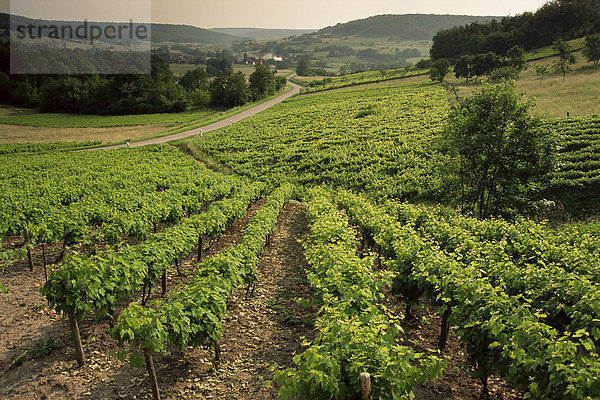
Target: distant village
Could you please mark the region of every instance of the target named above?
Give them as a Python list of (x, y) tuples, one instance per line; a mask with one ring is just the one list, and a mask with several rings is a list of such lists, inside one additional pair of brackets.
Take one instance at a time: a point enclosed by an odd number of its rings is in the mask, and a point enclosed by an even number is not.
[[(274, 56), (270, 54), (267, 54), (261, 57), (250, 56), (245, 52), (242, 60), (234, 59), (233, 62), (235, 64), (239, 64), (252, 65), (261, 64), (267, 61), (283, 62), (283, 58), (279, 56)], [(167, 63), (172, 64), (197, 64), (197, 58), (198, 57), (184, 54), (171, 53), (161, 54)]]

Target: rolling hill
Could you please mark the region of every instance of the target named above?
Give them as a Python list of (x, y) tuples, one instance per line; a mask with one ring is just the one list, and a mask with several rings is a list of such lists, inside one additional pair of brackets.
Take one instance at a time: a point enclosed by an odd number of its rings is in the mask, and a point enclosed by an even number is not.
[(316, 30), (306, 29), (273, 29), (251, 28), (214, 28), (209, 31), (240, 37), (250, 38), (256, 40), (273, 40), (286, 38), (292, 36), (296, 36), (314, 32)]
[(481, 22), (500, 18), (502, 17), (484, 16), (443, 15), (408, 14), (402, 15), (394, 15), (389, 14), (385, 15), (374, 16), (364, 19), (356, 20), (324, 28), (316, 32), (315, 36), (323, 38), (330, 37), (359, 36), (373, 38), (392, 38), (398, 40), (431, 40), (434, 35), (441, 29), (447, 29), (459, 25), (464, 25), (473, 22)]
[[(152, 42), (163, 42), (187, 43), (217, 45), (225, 45), (249, 39), (248, 37), (240, 37), (196, 27), (188, 25), (161, 24), (153, 23), (151, 26)], [(38, 26), (47, 25), (68, 25), (73, 26), (81, 23), (76, 21), (50, 21), (30, 18), (19, 16), (13, 16), (12, 29), (15, 30), (17, 25), (23, 25), (27, 26), (33, 24)], [(5, 13), (0, 13), (0, 29), (8, 29), (11, 24), (11, 16)], [(108, 22), (97, 22), (100, 26), (108, 25)]]

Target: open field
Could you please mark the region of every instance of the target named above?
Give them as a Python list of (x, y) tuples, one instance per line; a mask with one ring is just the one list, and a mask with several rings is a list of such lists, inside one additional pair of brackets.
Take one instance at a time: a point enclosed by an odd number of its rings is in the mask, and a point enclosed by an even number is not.
[(388, 85), (335, 92), (325, 92), (321, 95), (303, 95), (230, 127), (212, 134), (205, 140), (186, 139), (183, 145), (202, 152), (238, 174), (252, 178), (274, 180), (291, 179), (300, 184), (324, 183), (350, 187), (356, 190), (377, 191), (381, 197), (388, 196), (407, 198), (424, 194), (435, 187), (439, 177), (435, 172), (444, 157), (432, 151), (432, 145), (449, 110), (445, 89), (440, 85), (426, 82), (412, 84)]
[(30, 112), (22, 113), (4, 117), (0, 117), (0, 124), (55, 128), (99, 128), (132, 126), (162, 124), (182, 124), (189, 123), (204, 119), (218, 112), (214, 110), (209, 110), (191, 111), (179, 113), (147, 114), (115, 116), (88, 115), (72, 114), (48, 113), (40, 113), (30, 109)]
[[(188, 71), (198, 68), (205, 68), (205, 65), (183, 64), (169, 64), (169, 66), (174, 75), (181, 77)], [(237, 64), (233, 64), (233, 68), (235, 72), (242, 71), (248, 78), (254, 70), (254, 65)]]
[(75, 142), (98, 141), (105, 143), (109, 143), (129, 141), (155, 135), (163, 132), (173, 126), (169, 124), (156, 124), (155, 125), (100, 128), (43, 128), (26, 126), (10, 125), (0, 125), (0, 143), (22, 143)]
[(192, 111), (180, 113), (119, 116), (109, 116), (37, 113), (36, 110), (3, 108), (9, 116), (0, 119), (5, 124), (0, 124), (0, 143), (8, 144), (14, 143), (87, 142), (117, 143), (170, 135), (190, 130), (214, 123), (253, 108), (291, 91), (293, 86), (289, 86), (285, 89), (262, 100), (226, 110), (212, 110)]
[[(535, 65), (547, 65), (551, 68), (556, 61), (557, 57), (550, 57), (528, 63), (528, 69), (522, 72), (516, 83), (519, 90), (526, 92), (525, 98), (536, 98), (536, 113), (543, 116), (554, 117), (566, 117), (568, 112), (570, 116), (582, 116), (600, 114), (599, 90), (600, 84), (600, 68), (592, 68), (591, 63), (586, 62), (580, 50), (574, 53), (577, 58), (577, 64), (571, 66), (573, 71), (568, 72), (564, 81), (561, 73), (552, 73), (544, 78), (540, 84), (540, 77), (535, 75)], [(473, 90), (480, 87), (483, 83), (473, 83), (465, 84), (464, 79), (457, 80), (452, 72), (445, 79), (454, 85), (460, 98), (465, 98), (470, 96)]]

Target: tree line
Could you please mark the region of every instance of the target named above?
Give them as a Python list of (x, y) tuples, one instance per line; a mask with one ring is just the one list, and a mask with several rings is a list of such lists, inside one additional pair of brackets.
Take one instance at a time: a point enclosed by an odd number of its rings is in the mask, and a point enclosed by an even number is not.
[(519, 46), (526, 50), (542, 47), (552, 44), (557, 39), (569, 40), (594, 34), (600, 32), (600, 3), (596, 0), (552, 0), (533, 13), (529, 12), (484, 23), (477, 22), (440, 31), (433, 38), (433, 43), (430, 52), (432, 59), (448, 58), (453, 63), (460, 57), (467, 54), (481, 54), (491, 52), (504, 56), (513, 46)]
[[(454, 65), (455, 78), (465, 78), (467, 83), (474, 78), (476, 82), (481, 76), (488, 76), (489, 81), (496, 82), (517, 79), (521, 71), (527, 69), (527, 64), (524, 54), (524, 50), (518, 46), (513, 46), (504, 58), (493, 52), (472, 55), (466, 54), (458, 57)], [(540, 84), (546, 75), (553, 72), (562, 74), (564, 82), (567, 72), (571, 71), (571, 65), (576, 63), (577, 59), (569, 43), (561, 39), (553, 41), (552, 49), (556, 55), (556, 62), (552, 65), (535, 65), (536, 75), (540, 77)], [(585, 38), (585, 44), (582, 52), (584, 57), (596, 68), (600, 65), (600, 34), (595, 34)], [(431, 80), (442, 82), (450, 71), (451, 63), (447, 58), (441, 58), (429, 62)]]
[(38, 108), (45, 112), (55, 112), (89, 114), (112, 115), (182, 112), (189, 108), (234, 107), (275, 94), (288, 83), (285, 77), (276, 76), (269, 66), (258, 64), (248, 81), (243, 73), (234, 71), (229, 64), (216, 60), (205, 69), (200, 67), (187, 72), (179, 79), (175, 76), (162, 58), (156, 54), (151, 56), (151, 74), (91, 75), (10, 75), (10, 51), (8, 43), (0, 43), (0, 103), (25, 107)]

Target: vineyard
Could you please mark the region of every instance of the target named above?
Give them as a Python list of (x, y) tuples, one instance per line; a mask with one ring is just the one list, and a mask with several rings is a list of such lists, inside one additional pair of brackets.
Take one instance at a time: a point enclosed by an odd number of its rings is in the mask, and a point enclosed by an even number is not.
[(421, 69), (413, 70), (399, 69), (388, 70), (361, 72), (343, 76), (333, 77), (327, 77), (320, 80), (316, 80), (308, 82), (298, 78), (293, 78), (294, 82), (304, 86), (301, 93), (314, 93), (329, 90), (355, 86), (373, 83), (377, 83), (406, 78), (426, 75), (428, 71)]
[[(76, 143), (0, 146), (0, 301), (7, 305), (0, 338), (0, 398), (161, 399), (200, 398), (273, 399), (357, 399), (369, 391), (371, 399), (600, 399), (600, 232), (597, 222), (562, 225), (527, 220), (478, 220), (436, 203), (443, 195), (447, 157), (438, 142), (450, 106), (442, 85), (420, 83), (364, 88), (298, 97), (209, 135), (164, 146), (78, 153), (54, 151), (76, 147)], [(600, 122), (597, 117), (546, 120), (543, 127), (558, 134), (558, 167), (548, 178), (547, 193), (595, 193), (598, 188)]]
[[(128, 149), (124, 151), (36, 155), (4, 155), (2, 177), (2, 223), (0, 234), (6, 247), (0, 255), (4, 265), (11, 265), (16, 259), (25, 258), (31, 272), (44, 268), (45, 283), (40, 288), (51, 309), (65, 316), (71, 331), (73, 354), (79, 367), (87, 367), (96, 358), (85, 351), (90, 342), (80, 333), (80, 324), (106, 323), (115, 339), (114, 354), (128, 355), (134, 365), (139, 354), (144, 354), (148, 369), (154, 371), (153, 356), (172, 348), (209, 347), (215, 350), (215, 366), (220, 360), (219, 340), (233, 293), (244, 286), (247, 300), (253, 296), (258, 284), (260, 256), (269, 243), (282, 209), (297, 192), (293, 186), (285, 185), (273, 190), (263, 183), (252, 183), (244, 179), (213, 173), (170, 146), (147, 149)], [(247, 220), (238, 240), (215, 251), (220, 238), (243, 219)], [(12, 358), (9, 368), (16, 368), (33, 349)], [(159, 389), (154, 372), (152, 389), (158, 398)], [(247, 217), (250, 208), (254, 209), (252, 217)], [(187, 274), (184, 269), (184, 261), (188, 264)]]
[(558, 168), (550, 177), (548, 192), (556, 196), (563, 202), (572, 207), (578, 206), (589, 211), (598, 210), (597, 196), (600, 192), (600, 118), (594, 116), (578, 118), (560, 119), (549, 121), (546, 126), (557, 134), (559, 138)]
[(435, 138), (441, 130), (449, 106), (444, 89), (438, 85), (420, 83), (365, 89), (294, 99), (234, 126), (216, 133), (207, 140), (188, 141), (184, 144), (193, 152), (201, 152), (240, 175), (276, 182), (289, 179), (300, 185), (328, 184), (365, 192), (405, 199), (435, 194), (441, 179), (438, 166), (444, 161), (444, 156), (434, 149)]

